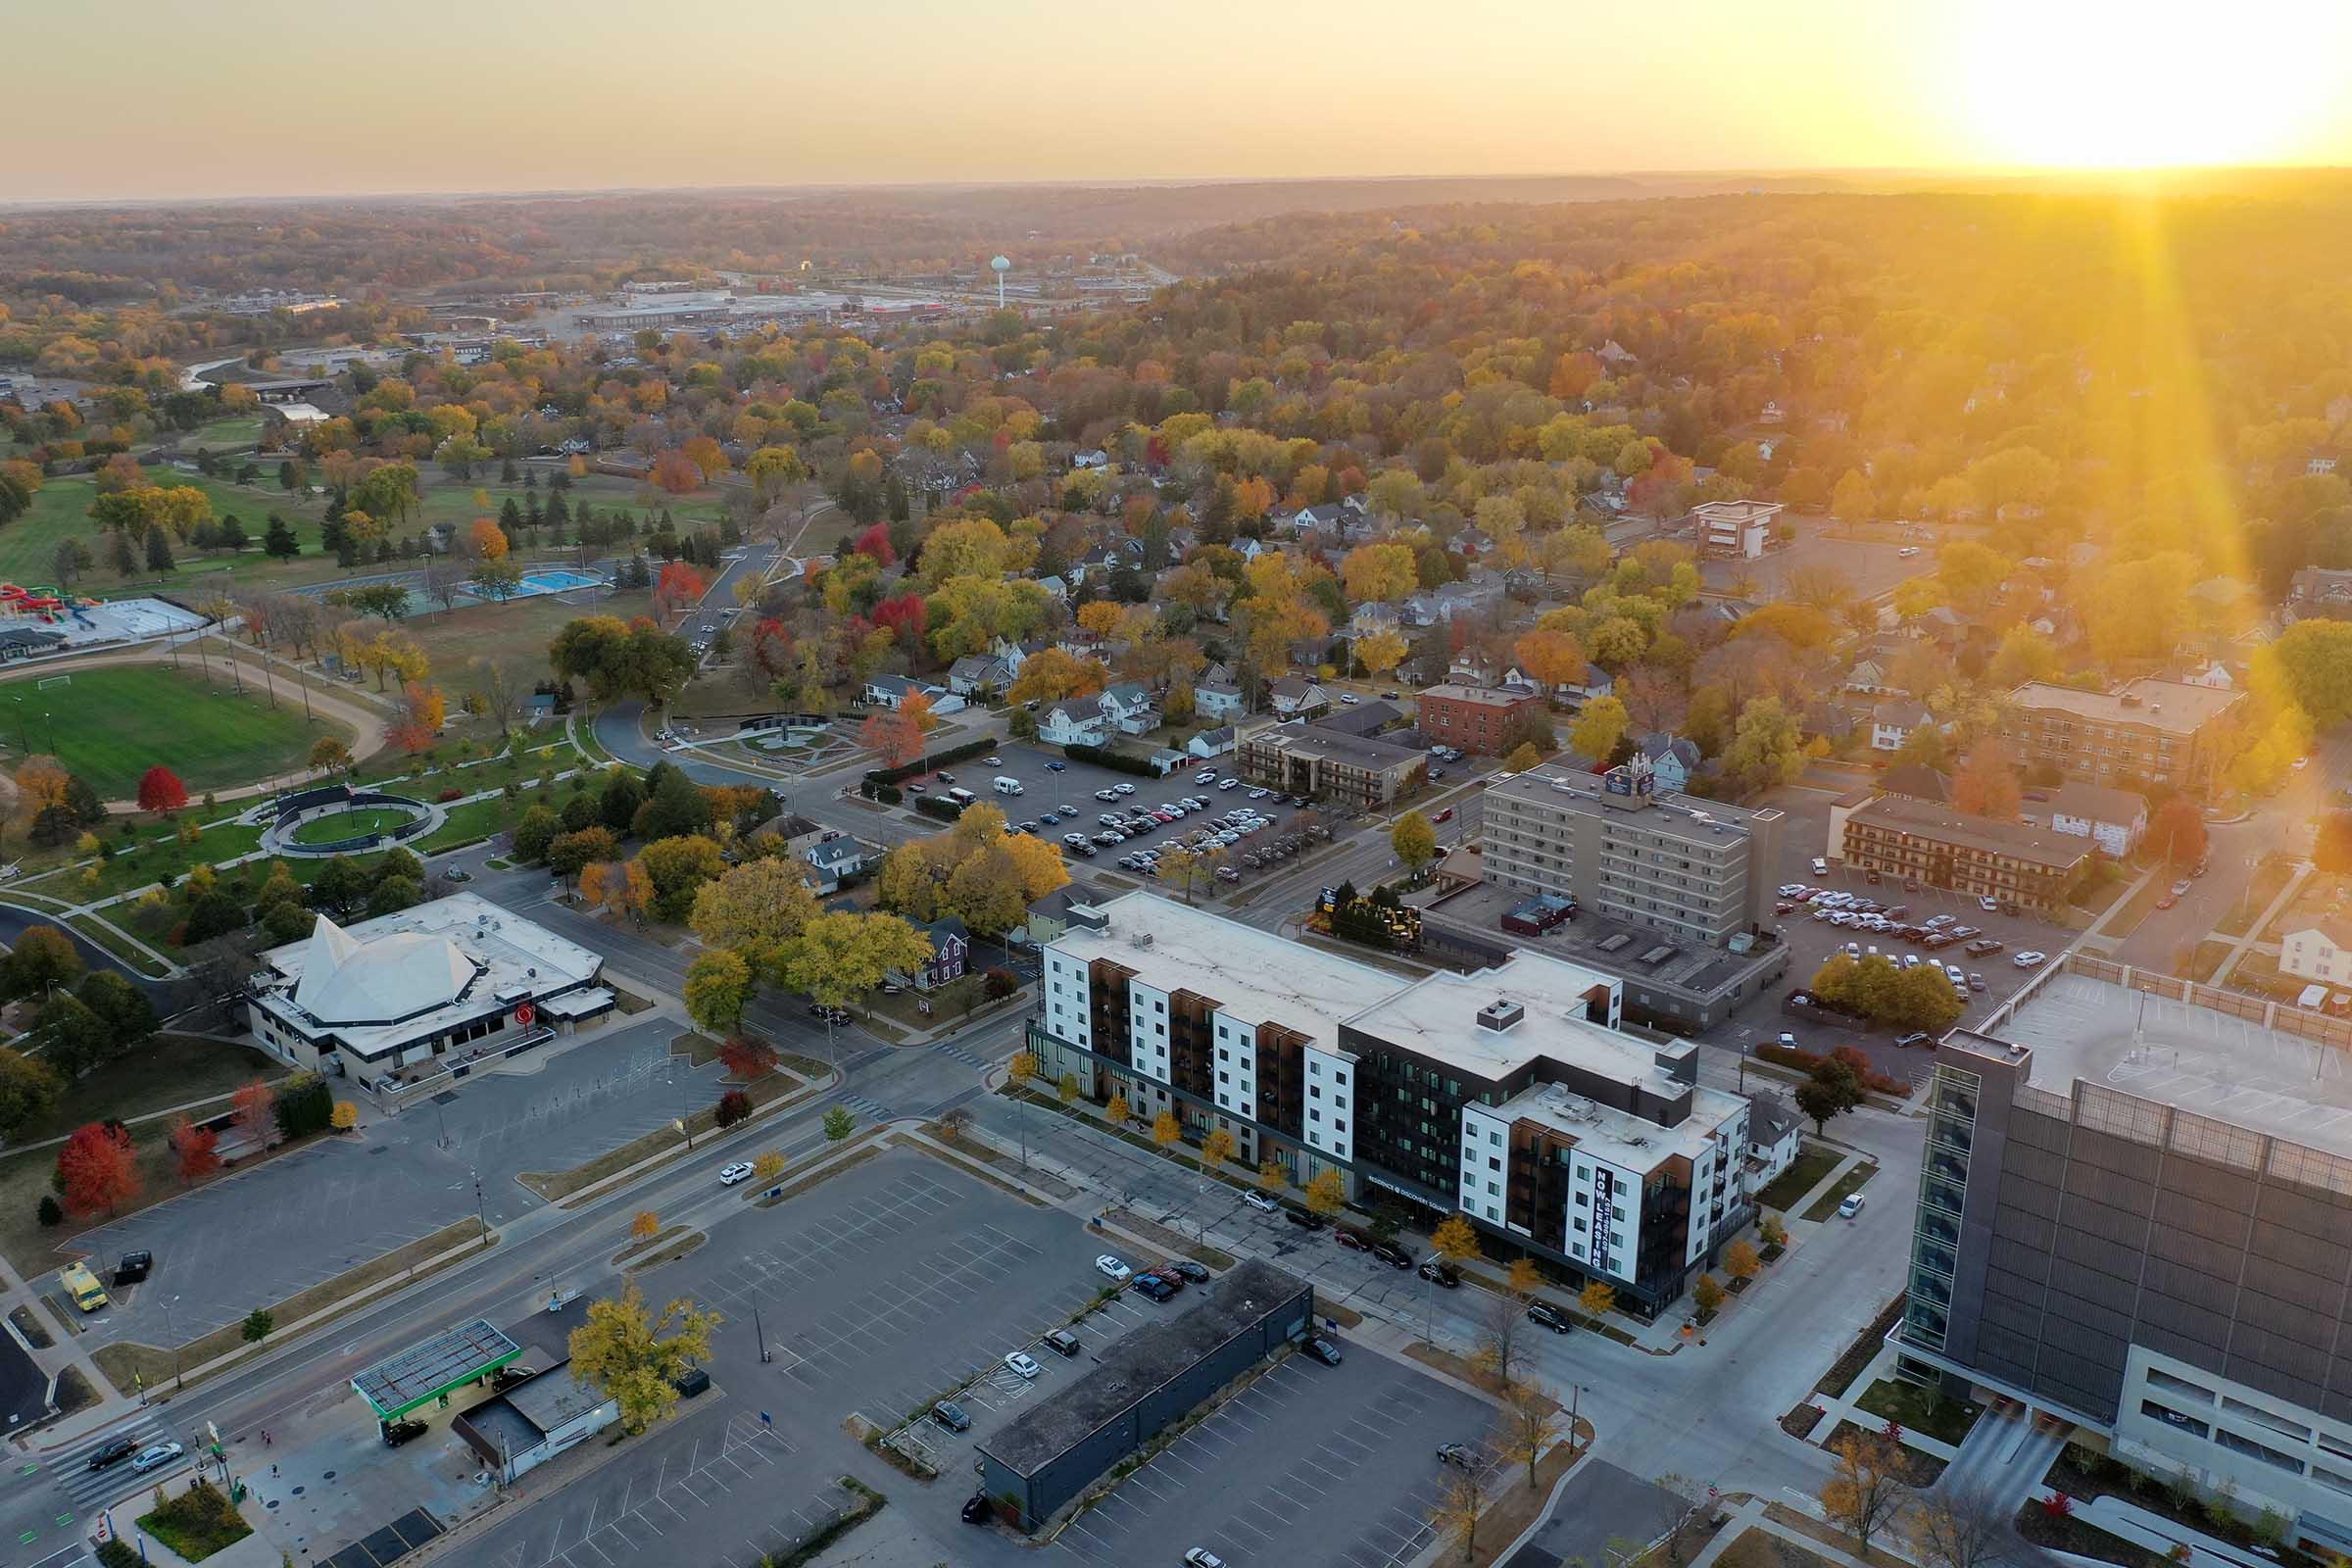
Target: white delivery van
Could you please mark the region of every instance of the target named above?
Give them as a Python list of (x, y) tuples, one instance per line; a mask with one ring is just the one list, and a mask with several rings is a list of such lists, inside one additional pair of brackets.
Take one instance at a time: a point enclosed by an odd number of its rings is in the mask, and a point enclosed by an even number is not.
[(1001, 795), (1017, 796), (1023, 794), (1023, 786), (1017, 778), (1000, 775), (993, 780), (993, 789)]

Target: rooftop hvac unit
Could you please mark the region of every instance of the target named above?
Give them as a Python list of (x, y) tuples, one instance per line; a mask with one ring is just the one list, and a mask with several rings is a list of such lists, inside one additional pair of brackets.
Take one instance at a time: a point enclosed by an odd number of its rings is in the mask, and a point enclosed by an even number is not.
[(1134, 946), (1140, 950), (1152, 948), (1154, 941), (1154, 934), (1147, 932), (1139, 934), (1135, 939)]

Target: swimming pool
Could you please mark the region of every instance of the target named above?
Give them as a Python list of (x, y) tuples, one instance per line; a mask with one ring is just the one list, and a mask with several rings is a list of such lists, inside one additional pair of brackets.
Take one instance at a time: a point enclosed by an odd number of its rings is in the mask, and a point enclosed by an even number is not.
[(528, 593), (555, 593), (604, 586), (602, 579), (583, 573), (562, 569), (543, 569), (525, 573), (521, 580), (524, 591)]

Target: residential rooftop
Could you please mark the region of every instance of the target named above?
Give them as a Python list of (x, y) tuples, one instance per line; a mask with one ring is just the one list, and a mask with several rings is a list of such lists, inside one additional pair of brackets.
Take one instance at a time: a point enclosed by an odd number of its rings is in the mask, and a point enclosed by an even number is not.
[(1397, 765), (1422, 760), (1423, 754), (1414, 749), (1375, 738), (1295, 721), (1261, 728), (1244, 737), (1245, 744), (1266, 740), (1278, 742), (1287, 753), (1312, 753), (1337, 760), (1372, 772), (1383, 772)]
[[(1643, 1083), (1664, 1096), (1678, 1092), (1655, 1063), (1656, 1048), (1589, 1018), (1586, 1010), (1599, 991), (1604, 1017), (1613, 1014), (1621, 983), (1605, 973), (1543, 955), (1520, 953), (1499, 966), (1470, 974), (1440, 971), (1363, 1008), (1348, 1021), (1357, 1030), (1418, 1054), (1454, 1063), (1489, 1080), (1499, 1080), (1542, 1056), (1569, 1063), (1616, 1081)], [(1501, 1031), (1480, 1023), (1481, 1010), (1498, 1003), (1515, 1004), (1524, 1011), (1519, 1020)]]
[(1641, 818), (1632, 824), (1643, 830), (1695, 841), (1710, 842), (1746, 835), (1752, 822), (1777, 818), (1780, 813), (1772, 808), (1755, 809), (1668, 791), (1644, 795), (1617, 794), (1607, 789), (1603, 775), (1545, 766), (1491, 786), (1487, 798), (1519, 801), (1550, 809), (1591, 813), (1605, 811), (1624, 818)]
[(2242, 700), (2239, 692), (2151, 677), (2132, 680), (2112, 692), (2089, 692), (2044, 682), (2028, 682), (2010, 693), (2011, 704), (2021, 710), (2057, 710), (2088, 721), (2134, 724), (2173, 734), (2189, 735)]
[(1053, 947), (1086, 964), (1101, 957), (1133, 971), (1147, 985), (1171, 993), (1186, 992), (1213, 999), (1230, 1016), (1252, 1025), (1274, 1019), (1310, 1036), (1321, 1049), (1336, 1050), (1340, 1024), (1412, 983), (1406, 978), (1140, 889), (1095, 906), (1106, 923), (1099, 930), (1076, 918)]
[(1854, 809), (1847, 819), (1848, 825), (1867, 824), (1938, 842), (1959, 844), (1975, 850), (2059, 869), (2071, 867), (2092, 853), (2084, 839), (2020, 823), (1966, 813), (1939, 803), (1887, 794)]
[(1457, 682), (1446, 682), (1424, 689), (1419, 695), (1422, 699), (1448, 700), (1501, 709), (1515, 707), (1527, 702), (1534, 694), (1525, 688), (1509, 689), (1474, 686)]
[(1603, 1105), (1559, 1083), (1538, 1083), (1497, 1106), (1493, 1113), (1508, 1121), (1531, 1120), (1573, 1138), (1580, 1152), (1623, 1169), (1648, 1174), (1673, 1157), (1693, 1160), (1706, 1152), (1718, 1127), (1748, 1109), (1744, 1098), (1725, 1091), (1672, 1085), (1657, 1094), (1690, 1094), (1690, 1113), (1674, 1126), (1664, 1125), (1626, 1110)]

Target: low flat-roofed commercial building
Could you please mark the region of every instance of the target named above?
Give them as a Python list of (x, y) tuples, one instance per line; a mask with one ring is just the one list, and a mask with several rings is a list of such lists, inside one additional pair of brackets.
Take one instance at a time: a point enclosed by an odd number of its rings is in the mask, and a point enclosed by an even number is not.
[(1517, 891), (1574, 897), (1587, 909), (1632, 924), (1670, 933), (1683, 942), (1719, 949), (1738, 934), (1756, 932), (1770, 916), (1784, 813), (1657, 791), (1649, 760), (1640, 757), (1599, 776), (1549, 766), (1490, 787), (1484, 800), (1483, 879)]
[(615, 1423), (618, 1418), (618, 1402), (576, 1379), (566, 1357), (462, 1413), (452, 1425), (461, 1438), (508, 1484)]
[(1988, 897), (2044, 914), (2062, 907), (2088, 870), (2095, 848), (2090, 839), (1967, 813), (1948, 806), (1888, 794), (1844, 812), (1840, 857), (1848, 866), (1891, 876), (1914, 877), (1927, 884), (1973, 896)]
[(2290, 1522), (2284, 1538), (2328, 1558), (2352, 1550), (2352, 1090), (2341, 1070), (2314, 1070), (2335, 1048), (2177, 1002), (2134, 1025), (2143, 995), (2085, 973), (2060, 973), (2003, 1027), (2015, 1040), (1956, 1030), (1936, 1049), (1905, 1314), (1894, 1341), (1904, 1372), (2017, 1397), (2102, 1436), (2120, 1460), (2252, 1515), (2268, 1510)]
[(2038, 681), (2025, 684), (2011, 692), (2001, 729), (2024, 767), (2049, 766), (2068, 778), (2093, 784), (2126, 786), (2133, 779), (2200, 796), (2210, 794), (2230, 749), (2230, 727), (2244, 693), (2186, 682), (2145, 678), (2131, 681), (2111, 692), (2091, 692)]
[(602, 956), (468, 892), (343, 928), (321, 914), (309, 937), (263, 953), (244, 999), (251, 1026), (262, 1049), (295, 1065), (379, 1087), (422, 1077), (485, 1055), (514, 1054), (610, 1014), (616, 1002), (612, 992), (598, 985)]
[(979, 1443), (980, 1492), (1011, 1509), (1015, 1526), (1033, 1532), (1122, 1460), (1282, 1347), (1303, 1340), (1312, 1330), (1315, 1312), (1313, 1285), (1257, 1259), (1247, 1259), (1203, 1287), (1193, 1304), (1172, 1318), (1149, 1324), (1109, 1344), (1071, 1386), (1041, 1400)]
[(1388, 806), (1426, 780), (1426, 755), (1417, 750), (1367, 736), (1356, 736), (1302, 722), (1265, 723), (1240, 736), (1239, 764), (1243, 777), (1285, 794), (1308, 796), (1359, 810)]
[[(1597, 969), (1537, 954), (1513, 954), (1488, 969), (1410, 978), (1140, 891), (1069, 912), (1066, 931), (1044, 950), (1044, 1009), (1028, 1037), (1048, 1081), (1070, 1075), (1093, 1100), (1121, 1095), (1141, 1118), (1170, 1111), (1197, 1139), (1218, 1129), (1235, 1137), (1239, 1159), (1281, 1162), (1302, 1184), (1331, 1169), (1354, 1192), (1374, 1187), (1437, 1218), (1458, 1211), (1499, 1240), (1618, 1287), (1632, 1305), (1654, 1310), (1680, 1295), (1694, 1262), (1710, 1259), (1747, 1215), (1745, 1100), (1696, 1087), (1696, 1045), (1649, 1042), (1621, 1032), (1623, 981)], [(1609, 1229), (1590, 1230), (1596, 1194)]]

